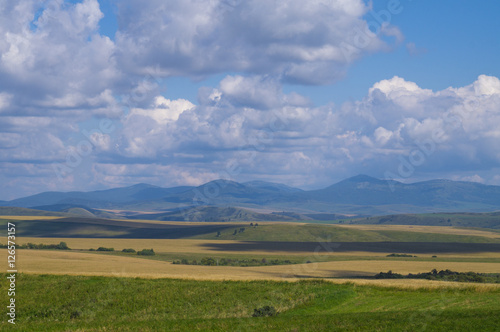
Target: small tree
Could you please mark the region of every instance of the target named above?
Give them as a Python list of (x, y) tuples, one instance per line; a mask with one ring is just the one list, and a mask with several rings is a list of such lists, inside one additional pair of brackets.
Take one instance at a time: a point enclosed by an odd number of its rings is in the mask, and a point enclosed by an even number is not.
[(67, 242), (60, 242), (58, 246), (58, 249), (64, 250), (68, 250), (69, 248), (66, 243)]
[(233, 235), (237, 235), (238, 231), (239, 230), (235, 229)]

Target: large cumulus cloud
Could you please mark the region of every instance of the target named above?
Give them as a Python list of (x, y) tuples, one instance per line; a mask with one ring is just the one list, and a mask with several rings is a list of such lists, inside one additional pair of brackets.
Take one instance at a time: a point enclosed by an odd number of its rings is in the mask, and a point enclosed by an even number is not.
[[(326, 84), (342, 77), (348, 65), (365, 54), (384, 49), (388, 45), (370, 30), (370, 26), (363, 17), (370, 9), (362, 0), (342, 1), (313, 0), (304, 2), (299, 0), (285, 1), (251, 0), (247, 1), (233, 0), (210, 1), (206, 0), (167, 1), (159, 0), (143, 2), (127, 0), (118, 2), (119, 9), (120, 29), (117, 35), (117, 44), (120, 51), (120, 59), (128, 70), (139, 72), (146, 70), (153, 64), (158, 64), (164, 75), (184, 75), (195, 76), (227, 71), (242, 71), (256, 74), (273, 73), (288, 81), (312, 84)], [(378, 28), (379, 35), (400, 35), (396, 28), (384, 22), (383, 28)]]
[(98, 24), (103, 15), (96, 0), (86, 0), (74, 5), (67, 5), (57, 1), (40, 2), (36, 1), (2, 1), (0, 13), (0, 91), (11, 96), (10, 109), (3, 111), (18, 115), (25, 114), (36, 115), (52, 113), (67, 109), (86, 110), (90, 113), (103, 113), (107, 116), (113, 115), (106, 109), (112, 101), (108, 88), (113, 86), (119, 76), (113, 57), (114, 44), (109, 38), (98, 33)]
[[(500, 149), (498, 142), (500, 123), (500, 91), (498, 78), (483, 75), (468, 86), (435, 91), (422, 88), (416, 84), (397, 77), (375, 83), (362, 100), (341, 105), (312, 106), (304, 96), (283, 93), (279, 82), (268, 77), (228, 76), (221, 81), (218, 87), (201, 89), (198, 106), (182, 101), (168, 101), (169, 105), (185, 105), (182, 111), (165, 107), (159, 111), (154, 104), (149, 113), (144, 108), (125, 117), (121, 154), (125, 159), (146, 158), (181, 169), (192, 179), (197, 172), (203, 173), (203, 180), (210, 171), (214, 178), (230, 175), (227, 169), (234, 169), (235, 162), (241, 171), (231, 174), (236, 178), (253, 178), (277, 179), (298, 185), (319, 184), (359, 173), (367, 173), (381, 177), (393, 176), (399, 180), (438, 177), (461, 179), (473, 179), (495, 181), (493, 171), (500, 166)], [(176, 120), (161, 120), (172, 117), (172, 113)]]

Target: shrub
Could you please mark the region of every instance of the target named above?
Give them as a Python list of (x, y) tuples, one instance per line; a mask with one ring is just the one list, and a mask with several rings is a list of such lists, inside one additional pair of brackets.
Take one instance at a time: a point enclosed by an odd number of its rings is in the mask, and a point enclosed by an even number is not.
[(201, 265), (210, 266), (215, 266), (216, 264), (216, 260), (214, 258), (210, 257), (206, 257), (201, 260)]
[(114, 248), (99, 247), (97, 250), (98, 251), (114, 251)]
[(76, 319), (82, 316), (82, 315), (81, 311), (76, 310), (76, 311), (71, 312), (70, 317), (70, 319)]
[(276, 316), (278, 313), (276, 309), (272, 306), (266, 306), (256, 309), (254, 309), (254, 314), (253, 312), (252, 317), (265, 317)]
[(386, 256), (387, 257), (416, 257), (418, 256), (414, 256), (409, 254), (397, 254), (393, 253)]
[(123, 249), (122, 252), (129, 253), (133, 253), (137, 252), (133, 249), (131, 248), (129, 249)]
[(142, 250), (137, 252), (138, 255), (153, 256), (155, 255), (155, 253), (153, 249), (144, 249)]

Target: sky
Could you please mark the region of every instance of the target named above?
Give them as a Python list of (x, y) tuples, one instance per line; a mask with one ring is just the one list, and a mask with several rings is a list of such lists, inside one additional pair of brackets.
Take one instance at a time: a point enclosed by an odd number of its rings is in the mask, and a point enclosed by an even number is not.
[(47, 191), (87, 191), (147, 183), (160, 186), (197, 185), (220, 178), (241, 182), (256, 180), (277, 182), (306, 189), (321, 188), (358, 174), (409, 182), (440, 178), (500, 185), (500, 26), (498, 1), (432, 0), (292, 0), (284, 1), (262, 0), (152, 0), (0, 1), (0, 200), (7, 200)]

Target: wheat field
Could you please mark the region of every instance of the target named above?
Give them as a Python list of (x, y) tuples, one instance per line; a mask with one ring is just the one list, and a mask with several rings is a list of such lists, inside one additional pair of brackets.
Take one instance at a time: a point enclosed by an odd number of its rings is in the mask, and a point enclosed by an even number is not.
[[(128, 248), (132, 248), (136, 250), (147, 249), (153, 248), (157, 253), (187, 253), (213, 255), (222, 255), (227, 254), (265, 256), (271, 254), (267, 251), (262, 250), (246, 251), (233, 251), (227, 252), (214, 250), (209, 246), (222, 243), (227, 244), (236, 244), (240, 243), (239, 241), (223, 240), (175, 239), (131, 239), (99, 238), (49, 238), (17, 237), (17, 244), (25, 244), (30, 242), (37, 244), (57, 244), (62, 241), (66, 242), (69, 248), (73, 249), (86, 250), (92, 248), (96, 249), (99, 247), (111, 247), (118, 251)], [(435, 255), (449, 259), (470, 258), (500, 258), (500, 252), (483, 252), (481, 253), (433, 253), (419, 254), (418, 256), (424, 258), (429, 258)], [(387, 253), (382, 253), (363, 251), (339, 252), (332, 251), (315, 253), (313, 255), (339, 257), (385, 257)], [(272, 256), (293, 256), (298, 258), (311, 256), (311, 252), (273, 251)]]
[[(244, 267), (218, 266), (179, 265), (168, 262), (145, 259), (132, 256), (128, 257), (77, 252), (38, 250), (17, 250), (17, 267), (20, 273), (43, 274), (94, 275), (151, 278), (175, 278), (205, 280), (296, 280), (300, 278), (346, 278), (353, 275), (362, 276), (367, 276), (390, 270), (401, 274), (427, 272), (433, 269), (442, 270), (448, 269), (461, 272), (500, 273), (500, 264), (496, 263), (428, 262), (394, 261), (362, 261), (358, 260), (334, 262), (270, 266)], [(431, 285), (426, 280), (392, 280), (390, 285)], [(377, 280), (365, 280), (349, 279), (348, 282), (365, 283), (388, 283)], [(6, 256), (6, 250), (2, 249), (2, 255)]]

